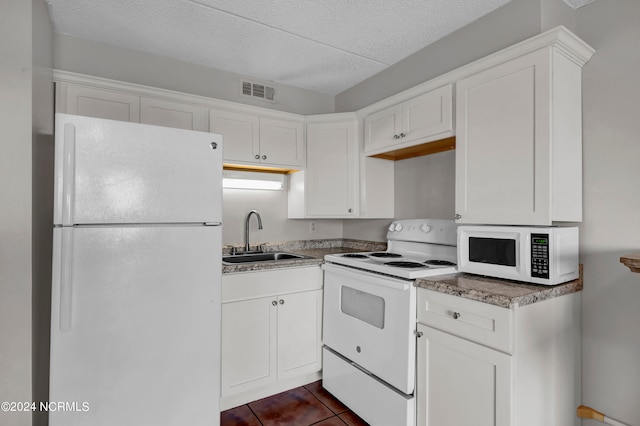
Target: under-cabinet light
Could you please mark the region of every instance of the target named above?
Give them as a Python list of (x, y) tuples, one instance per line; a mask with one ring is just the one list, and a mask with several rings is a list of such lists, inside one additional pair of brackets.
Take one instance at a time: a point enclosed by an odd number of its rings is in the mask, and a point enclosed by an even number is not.
[(223, 188), (236, 189), (250, 189), (273, 190), (284, 190), (284, 174), (265, 173), (236, 171), (225, 171), (223, 173)]

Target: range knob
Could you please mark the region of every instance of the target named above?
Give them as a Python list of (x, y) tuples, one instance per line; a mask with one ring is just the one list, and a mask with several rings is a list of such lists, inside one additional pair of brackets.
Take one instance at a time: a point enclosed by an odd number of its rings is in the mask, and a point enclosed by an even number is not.
[(398, 223), (396, 223), (395, 226), (395, 231), (401, 231), (403, 228), (402, 224)]
[(427, 224), (422, 224), (420, 228), (420, 229), (423, 233), (427, 233), (431, 231), (431, 226)]
[(392, 222), (389, 226), (388, 230), (389, 232), (393, 232), (395, 229), (395, 224), (393, 223)]

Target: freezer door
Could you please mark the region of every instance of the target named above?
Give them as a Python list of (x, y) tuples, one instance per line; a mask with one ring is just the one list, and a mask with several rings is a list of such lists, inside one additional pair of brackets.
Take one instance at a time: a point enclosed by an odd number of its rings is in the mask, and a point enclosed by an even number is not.
[(221, 223), (221, 211), (222, 136), (215, 134), (62, 114), (56, 114), (55, 149), (55, 201), (54, 224), (62, 225), (83, 224), (163, 223)]
[(220, 336), (221, 226), (182, 227), (111, 227), (55, 228), (54, 233), (54, 262), (52, 295), (50, 401), (76, 403), (76, 408), (49, 412), (50, 426), (106, 426), (121, 425), (210, 426), (219, 424), (220, 354)]

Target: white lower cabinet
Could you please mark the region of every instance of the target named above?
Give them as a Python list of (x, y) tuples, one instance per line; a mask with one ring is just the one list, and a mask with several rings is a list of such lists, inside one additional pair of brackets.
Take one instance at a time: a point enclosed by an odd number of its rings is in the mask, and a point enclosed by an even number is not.
[(581, 400), (580, 361), (580, 293), (574, 293), (524, 306), (509, 309), (419, 288), (418, 293), (417, 415), (417, 426), (578, 426), (581, 422), (574, 413)]
[(223, 275), (222, 288), (221, 401), (221, 410), (227, 409), (320, 379), (321, 366), (322, 294), (322, 272), (318, 266), (280, 269)]
[(418, 323), (418, 332), (423, 334), (418, 341), (418, 366), (419, 376), (417, 393), (418, 397), (418, 425), (467, 426), (511, 426), (511, 406), (512, 356), (437, 330)]

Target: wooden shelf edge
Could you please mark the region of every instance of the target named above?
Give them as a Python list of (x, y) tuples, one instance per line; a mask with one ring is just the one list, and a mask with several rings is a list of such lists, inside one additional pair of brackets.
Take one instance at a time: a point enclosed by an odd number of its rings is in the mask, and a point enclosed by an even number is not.
[(449, 137), (444, 139), (420, 144), (405, 148), (394, 150), (379, 154), (371, 155), (369, 156), (371, 157), (395, 161), (421, 156), (428, 155), (454, 149), (456, 140), (455, 137)]
[(640, 273), (640, 252), (636, 253), (630, 254), (620, 257), (620, 262), (624, 264), (626, 266), (633, 272)]

